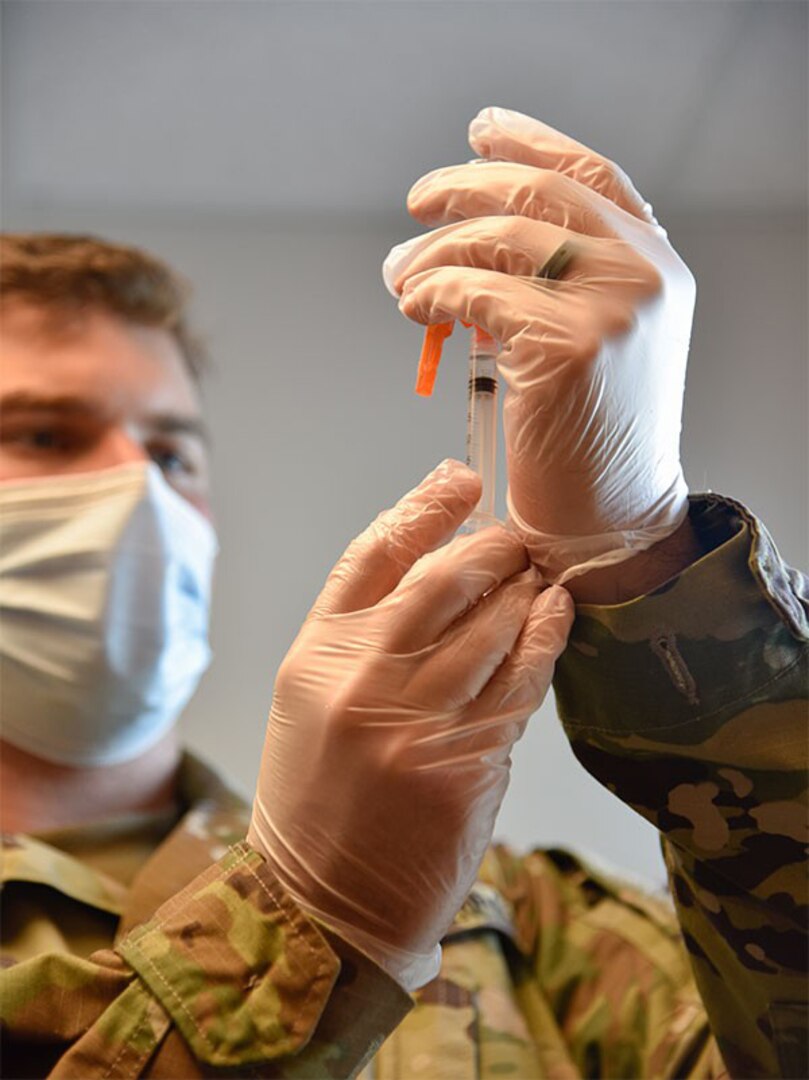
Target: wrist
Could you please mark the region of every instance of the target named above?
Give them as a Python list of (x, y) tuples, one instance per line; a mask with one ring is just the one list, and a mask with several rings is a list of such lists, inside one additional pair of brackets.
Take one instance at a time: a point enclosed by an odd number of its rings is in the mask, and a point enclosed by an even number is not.
[(257, 791), (253, 815), (246, 839), (249, 846), (261, 856), (278, 885), (307, 918), (328, 929), (363, 954), (391, 977), (404, 990), (410, 993), (424, 985), (436, 976), (440, 968), (441, 958), (440, 941), (432, 945), (422, 943), (425, 951), (420, 951), (416, 945), (408, 949), (408, 942), (396, 944), (384, 939), (370, 929), (357, 925), (357, 921), (346, 917), (357, 905), (346, 903), (334, 889), (322, 890), (317, 897), (317, 889), (307, 888), (313, 881), (300, 864), (293, 870), (285, 859), (277, 860), (273, 857), (273, 847), (286, 848), (282, 842), (274, 845), (268, 834), (274, 831), (268, 821), (261, 805), (260, 795)]
[(634, 556), (616, 564), (597, 568), (567, 581), (565, 585), (577, 604), (613, 605), (629, 601), (650, 593), (681, 572), (705, 554), (705, 549), (689, 518), (687, 516), (676, 530), (669, 536)]
[[(688, 492), (681, 470), (667, 489), (638, 516), (629, 507), (616, 519), (620, 524), (610, 525), (611, 517), (592, 519), (588, 531), (568, 533), (545, 532), (537, 528), (535, 524), (522, 518), (516, 507), (510, 487), (507, 493), (508, 524), (524, 543), (531, 560), (547, 583), (565, 585), (575, 579), (587, 579), (583, 596), (592, 590), (609, 597), (630, 587), (636, 589), (636, 596), (656, 586), (646, 579), (656, 578), (658, 584), (677, 573), (682, 567), (675, 564), (683, 557), (681, 535), (673, 545), (666, 544), (680, 529), (688, 514)], [(660, 560), (673, 564), (670, 571), (661, 577)], [(578, 602), (621, 602), (616, 599), (582, 600)], [(638, 558), (649, 551), (656, 551), (651, 559)], [(621, 564), (634, 564), (631, 571), (621, 570)]]

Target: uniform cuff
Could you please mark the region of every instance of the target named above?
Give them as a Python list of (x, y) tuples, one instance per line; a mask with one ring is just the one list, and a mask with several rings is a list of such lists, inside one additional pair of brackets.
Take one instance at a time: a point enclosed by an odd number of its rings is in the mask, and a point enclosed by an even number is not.
[(168, 1013), (199, 1060), (214, 1066), (240, 1066), (299, 1052), (310, 1041), (338, 977), (341, 963), (321, 933), (286, 895), (274, 879), (259, 854), (241, 843), (158, 909), (151, 920), (130, 932), (116, 947)]
[(554, 686), (563, 723), (571, 736), (583, 729), (613, 734), (649, 733), (721, 712), (739, 700), (752, 702), (800, 658), (800, 643), (809, 637), (806, 609), (806, 581), (784, 564), (765, 528), (744, 506), (732, 500), (711, 494), (690, 499), (690, 518), (707, 554), (650, 594), (619, 605), (579, 605), (567, 649), (558, 662)]

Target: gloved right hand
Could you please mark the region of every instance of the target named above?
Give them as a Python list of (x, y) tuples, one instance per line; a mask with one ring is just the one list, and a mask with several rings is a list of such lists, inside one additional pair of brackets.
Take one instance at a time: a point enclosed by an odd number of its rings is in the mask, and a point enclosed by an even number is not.
[(684, 381), (695, 294), (694, 278), (622, 170), (593, 151), (531, 117), (498, 108), (486, 108), (470, 123), (470, 143), (482, 160), (434, 171), (414, 184), (407, 201), (410, 212), (424, 224), (441, 227), (394, 248), (385, 261), (384, 277), (405, 315), (426, 325), (459, 319), (476, 324), (501, 343), (496, 365), (506, 384), (503, 418), (509, 483), (507, 498), (509, 518), (546, 580), (563, 582), (598, 568), (617, 565), (676, 533), (688, 513), (687, 492), (679, 450)]
[(499, 526), (443, 544), (473, 509), (481, 493), (477, 476), (458, 462), (445, 462), (356, 539), (339, 561), (278, 673), (248, 838), (298, 904), (371, 956), (408, 990), (423, 984), (437, 973), (441, 939), (473, 883), (508, 782), (511, 748), (545, 695), (572, 621), (572, 600), (559, 586), (544, 591), (520, 541)]

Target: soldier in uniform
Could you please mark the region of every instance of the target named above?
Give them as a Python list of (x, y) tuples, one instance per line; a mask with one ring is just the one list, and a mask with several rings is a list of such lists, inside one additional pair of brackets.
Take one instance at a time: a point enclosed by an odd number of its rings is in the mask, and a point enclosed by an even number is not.
[[(384, 271), (405, 315), (426, 324), (459, 317), (496, 337), (504, 382), (510, 525), (447, 541), (478, 501), (478, 480), (459, 463), (446, 462), (362, 533), (337, 564), (278, 674), (254, 806), (178, 746), (174, 724), (207, 662), (205, 627), (215, 537), (208, 517), (205, 441), (197, 389), (201, 361), (173, 274), (146, 254), (88, 238), (24, 235), (3, 241), (4, 353), (0, 473), (3, 751), (3, 1076), (12, 1077), (362, 1076), (368, 1078), (806, 1076), (806, 580), (783, 564), (764, 527), (743, 505), (717, 495), (688, 496), (679, 462), (680, 409), (694, 295), (693, 279), (623, 171), (591, 150), (525, 116), (487, 108), (469, 128), (478, 162), (430, 173), (410, 191), (409, 210), (432, 231), (391, 252)], [(553, 668), (560, 715), (576, 756), (593, 775), (660, 830), (671, 878), (671, 907), (557, 849), (520, 854), (488, 846), (514, 743), (550, 684)]]

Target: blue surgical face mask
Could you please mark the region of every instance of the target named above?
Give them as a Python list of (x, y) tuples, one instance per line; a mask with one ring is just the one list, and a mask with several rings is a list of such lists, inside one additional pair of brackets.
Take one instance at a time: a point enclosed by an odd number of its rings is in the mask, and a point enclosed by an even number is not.
[(74, 765), (104, 765), (133, 759), (154, 745), (171, 727), (190, 698), (210, 660), (207, 632), (212, 572), (218, 545), (212, 525), (168, 485), (157, 467), (150, 463), (136, 463), (97, 472), (10, 482), (0, 485), (0, 735), (11, 744), (47, 760)]

